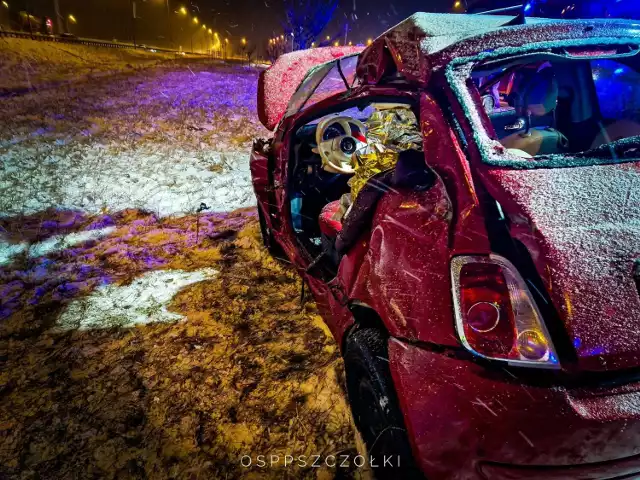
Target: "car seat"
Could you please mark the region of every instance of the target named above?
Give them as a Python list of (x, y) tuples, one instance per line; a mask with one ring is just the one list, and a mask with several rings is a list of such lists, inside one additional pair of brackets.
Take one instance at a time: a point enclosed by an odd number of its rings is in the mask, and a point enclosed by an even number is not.
[(533, 156), (567, 152), (569, 146), (567, 138), (555, 128), (555, 113), (558, 103), (559, 88), (552, 68), (547, 67), (523, 79), (517, 92), (512, 98), (512, 103), (525, 130), (524, 132), (515, 133), (501, 139), (501, 143), (509, 149), (520, 150)]

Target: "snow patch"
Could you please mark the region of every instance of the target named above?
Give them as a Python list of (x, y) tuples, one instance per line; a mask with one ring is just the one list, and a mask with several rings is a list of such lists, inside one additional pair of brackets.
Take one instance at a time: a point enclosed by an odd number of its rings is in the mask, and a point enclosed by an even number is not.
[(208, 151), (186, 151), (169, 145), (156, 149), (140, 148), (125, 150), (118, 146), (88, 145), (78, 144), (72, 147), (49, 145), (36, 149), (13, 149), (0, 157), (4, 168), (0, 180), (0, 189), (12, 192), (0, 199), (0, 216), (35, 213), (50, 207), (65, 209), (75, 209), (97, 214), (106, 210), (119, 211), (128, 208), (138, 208), (163, 216), (193, 213), (203, 201), (214, 211), (226, 211), (254, 205), (248, 154), (244, 152), (223, 153)]
[(65, 329), (84, 329), (117, 327), (128, 328), (137, 325), (159, 322), (175, 322), (185, 319), (182, 315), (167, 311), (167, 305), (179, 290), (188, 285), (200, 282), (215, 277), (217, 270), (207, 268), (191, 272), (176, 270), (151, 271), (134, 280), (131, 284), (125, 286), (109, 285), (98, 287), (90, 296), (72, 302), (58, 319), (58, 327)]
[(112, 226), (99, 229), (77, 232), (64, 235), (55, 235), (41, 242), (30, 245), (26, 242), (22, 242), (17, 244), (10, 244), (0, 239), (0, 265), (5, 265), (10, 263), (14, 257), (22, 253), (26, 250), (29, 258), (35, 258), (47, 255), (54, 252), (63, 250), (90, 240), (97, 240), (111, 234), (116, 228)]
[(115, 227), (110, 226), (104, 228), (79, 232), (75, 232), (65, 235), (57, 235), (49, 238), (41, 242), (32, 245), (29, 249), (28, 254), (30, 258), (44, 256), (57, 251), (60, 251), (90, 240), (97, 240), (110, 234), (115, 231)]

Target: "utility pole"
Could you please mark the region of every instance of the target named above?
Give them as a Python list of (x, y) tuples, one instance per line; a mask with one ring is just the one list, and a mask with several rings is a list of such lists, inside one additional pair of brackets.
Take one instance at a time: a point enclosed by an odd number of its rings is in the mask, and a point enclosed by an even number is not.
[(348, 23), (345, 23), (345, 30), (344, 45), (347, 46), (348, 29)]
[(59, 35), (64, 32), (63, 31), (63, 25), (62, 16), (60, 12), (59, 4), (59, 0), (54, 0), (54, 10), (56, 18), (56, 22), (58, 34)]
[(132, 32), (133, 42), (134, 48), (137, 48), (136, 41), (136, 1), (134, 0), (130, 0), (131, 5), (132, 9)]
[(27, 0), (26, 5), (26, 9), (27, 19), (29, 28), (29, 32), (32, 36), (33, 34), (33, 30), (31, 20), (31, 11), (29, 2)]
[(169, 0), (166, 0), (166, 5), (168, 22), (169, 36), (169, 37), (172, 49), (173, 48), (175, 47), (173, 39), (172, 29), (171, 18), (171, 12), (169, 2)]

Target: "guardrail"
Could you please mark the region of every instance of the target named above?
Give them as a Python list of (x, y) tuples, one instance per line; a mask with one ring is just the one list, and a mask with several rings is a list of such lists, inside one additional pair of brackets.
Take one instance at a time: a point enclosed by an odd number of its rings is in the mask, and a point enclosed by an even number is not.
[[(109, 48), (125, 48), (150, 50), (152, 49), (158, 52), (181, 54), (181, 51), (159, 47), (149, 46), (141, 47), (141, 45), (135, 45), (131, 43), (110, 42), (105, 40), (76, 37), (67, 37), (55, 35), (49, 35), (38, 33), (34, 33), (6, 30), (0, 30), (0, 37), (10, 37), (30, 39), (34, 40), (85, 45)], [(194, 55), (206, 57), (210, 57), (210, 54), (196, 53), (189, 53), (189, 55)], [(222, 57), (213, 57), (217, 59)], [(182, 52), (186, 54), (187, 52)]]
[(157, 52), (196, 56), (202, 58), (208, 58), (233, 63), (253, 63), (244, 56), (235, 56), (233, 55), (223, 56), (218, 53), (213, 54), (203, 53), (193, 53), (171, 49), (146, 45), (144, 47), (130, 43), (112, 42), (104, 40), (75, 37), (66, 37), (54, 35), (47, 35), (39, 33), (31, 33), (18, 31), (4, 30), (0, 29), (0, 37), (10, 37), (30, 39), (32, 40), (53, 42), (75, 44), (107, 48), (134, 49), (139, 49), (148, 51), (153, 50)]

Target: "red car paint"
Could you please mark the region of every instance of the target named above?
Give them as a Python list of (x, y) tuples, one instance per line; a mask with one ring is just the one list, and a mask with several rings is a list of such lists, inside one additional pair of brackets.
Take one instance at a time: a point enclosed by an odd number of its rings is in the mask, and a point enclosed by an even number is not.
[[(425, 37), (400, 25), (379, 38), (361, 54), (357, 71), (362, 84), (349, 93), (348, 99), (377, 96), (405, 97), (419, 106), (426, 164), (438, 175), (434, 187), (423, 192), (398, 189), (385, 193), (378, 203), (371, 226), (341, 260), (337, 277), (328, 281), (308, 270), (314, 260), (297, 244), (291, 221), (287, 187), (291, 137), (295, 127), (347, 100), (347, 95), (336, 95), (287, 118), (281, 105), (268, 118), (272, 127), (279, 121), (270, 150), (253, 149), (251, 168), (258, 204), (274, 237), (306, 281), (330, 330), (341, 347), (356, 319), (348, 306), (356, 302), (368, 305), (377, 313), (389, 334), (390, 367), (416, 460), (428, 478), (483, 479), (544, 478), (553, 479), (635, 478), (640, 472), (640, 355), (638, 306), (640, 299), (622, 267), (604, 276), (586, 277), (579, 274), (580, 263), (567, 262), (566, 249), (545, 215), (561, 215), (562, 204), (557, 212), (540, 209), (532, 176), (552, 175), (554, 170), (518, 171), (484, 164), (474, 143), (473, 130), (442, 71), (455, 58), (480, 54), (488, 48), (517, 47), (532, 41), (602, 39), (602, 43), (620, 36), (640, 36), (636, 27), (621, 22), (592, 21), (586, 22), (561, 22), (498, 29), (460, 41), (427, 56), (417, 47)], [(546, 310), (557, 317), (554, 342), (561, 346), (560, 371), (548, 374), (483, 362), (462, 348), (454, 326), (450, 260), (457, 255), (491, 255), (491, 235), (487, 229), (484, 198), (487, 194), (499, 201), (512, 223), (508, 234), (525, 247), (550, 301)], [(624, 198), (603, 199), (592, 191), (584, 213), (593, 215), (605, 208), (628, 208), (630, 218), (636, 219), (638, 205), (630, 206)], [(596, 167), (613, 177), (638, 168), (638, 163)], [(406, 85), (385, 85), (385, 74), (390, 68), (404, 74)], [(623, 238), (628, 245), (623, 263), (640, 257), (636, 238)], [(463, 147), (456, 132), (453, 117), (470, 143)], [(265, 109), (270, 96), (262, 91), (259, 107)], [(615, 321), (623, 315), (628, 339)], [(606, 279), (601, 298), (594, 282)], [(619, 245), (614, 233), (602, 245)], [(596, 344), (604, 344), (605, 352), (593, 353)], [(493, 129), (485, 114), (482, 119), (488, 131)], [(595, 255), (606, 255), (606, 247)]]

